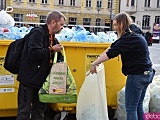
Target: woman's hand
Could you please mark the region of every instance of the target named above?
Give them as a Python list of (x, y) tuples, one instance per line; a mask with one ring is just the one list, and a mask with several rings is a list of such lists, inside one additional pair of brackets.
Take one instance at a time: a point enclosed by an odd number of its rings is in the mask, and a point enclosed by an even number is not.
[(96, 65), (92, 64), (91, 64), (90, 68), (90, 72), (91, 74), (96, 73), (97, 73), (96, 69)]

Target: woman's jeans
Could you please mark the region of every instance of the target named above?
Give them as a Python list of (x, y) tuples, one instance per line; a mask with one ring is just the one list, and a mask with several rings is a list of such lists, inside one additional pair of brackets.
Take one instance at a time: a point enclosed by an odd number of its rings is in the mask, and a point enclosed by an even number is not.
[(154, 72), (152, 71), (148, 73), (149, 74), (145, 73), (140, 75), (128, 75), (127, 78), (125, 92), (125, 105), (127, 116), (127, 120), (143, 120), (143, 113), (144, 115), (143, 106), (143, 101), (145, 96), (146, 90), (148, 86), (152, 81), (154, 74)]

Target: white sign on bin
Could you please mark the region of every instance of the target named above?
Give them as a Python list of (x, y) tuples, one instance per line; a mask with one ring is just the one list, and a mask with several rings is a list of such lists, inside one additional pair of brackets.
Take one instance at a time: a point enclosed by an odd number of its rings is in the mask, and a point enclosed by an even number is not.
[(14, 88), (0, 88), (0, 93), (5, 93), (14, 92), (15, 91)]
[(13, 85), (14, 83), (14, 75), (0, 75), (0, 85)]

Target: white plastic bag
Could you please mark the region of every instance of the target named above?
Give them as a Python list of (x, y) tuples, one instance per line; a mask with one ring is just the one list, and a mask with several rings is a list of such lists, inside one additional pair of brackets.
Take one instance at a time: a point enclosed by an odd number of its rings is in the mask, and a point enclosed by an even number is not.
[(158, 82), (154, 82), (150, 84), (149, 87), (151, 96), (150, 105), (150, 112), (160, 112), (160, 101), (159, 103), (160, 99), (160, 83)]
[(90, 74), (87, 76), (86, 77), (84, 82), (80, 90), (78, 97), (77, 103), (76, 114), (77, 120), (109, 120), (108, 117), (107, 101), (106, 96), (105, 76), (104, 70), (104, 66), (105, 65), (101, 64), (97, 67), (97, 74)]
[(10, 14), (6, 13), (6, 11), (2, 10), (0, 12), (0, 27), (2, 27), (9, 28), (14, 26), (15, 25), (15, 21), (14, 20)]
[(0, 12), (0, 16), (1, 20), (0, 18), (0, 24), (7, 24), (8, 20), (7, 16), (5, 15), (7, 14), (6, 11), (2, 10)]

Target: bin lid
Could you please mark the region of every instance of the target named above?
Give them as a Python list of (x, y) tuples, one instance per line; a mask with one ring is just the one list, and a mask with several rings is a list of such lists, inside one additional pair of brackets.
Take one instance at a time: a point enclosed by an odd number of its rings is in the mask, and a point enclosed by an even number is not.
[(94, 43), (80, 42), (60, 42), (63, 46), (76, 47), (88, 47), (86, 48), (91, 47), (102, 48), (106, 48), (110, 46), (112, 44), (110, 43)]

